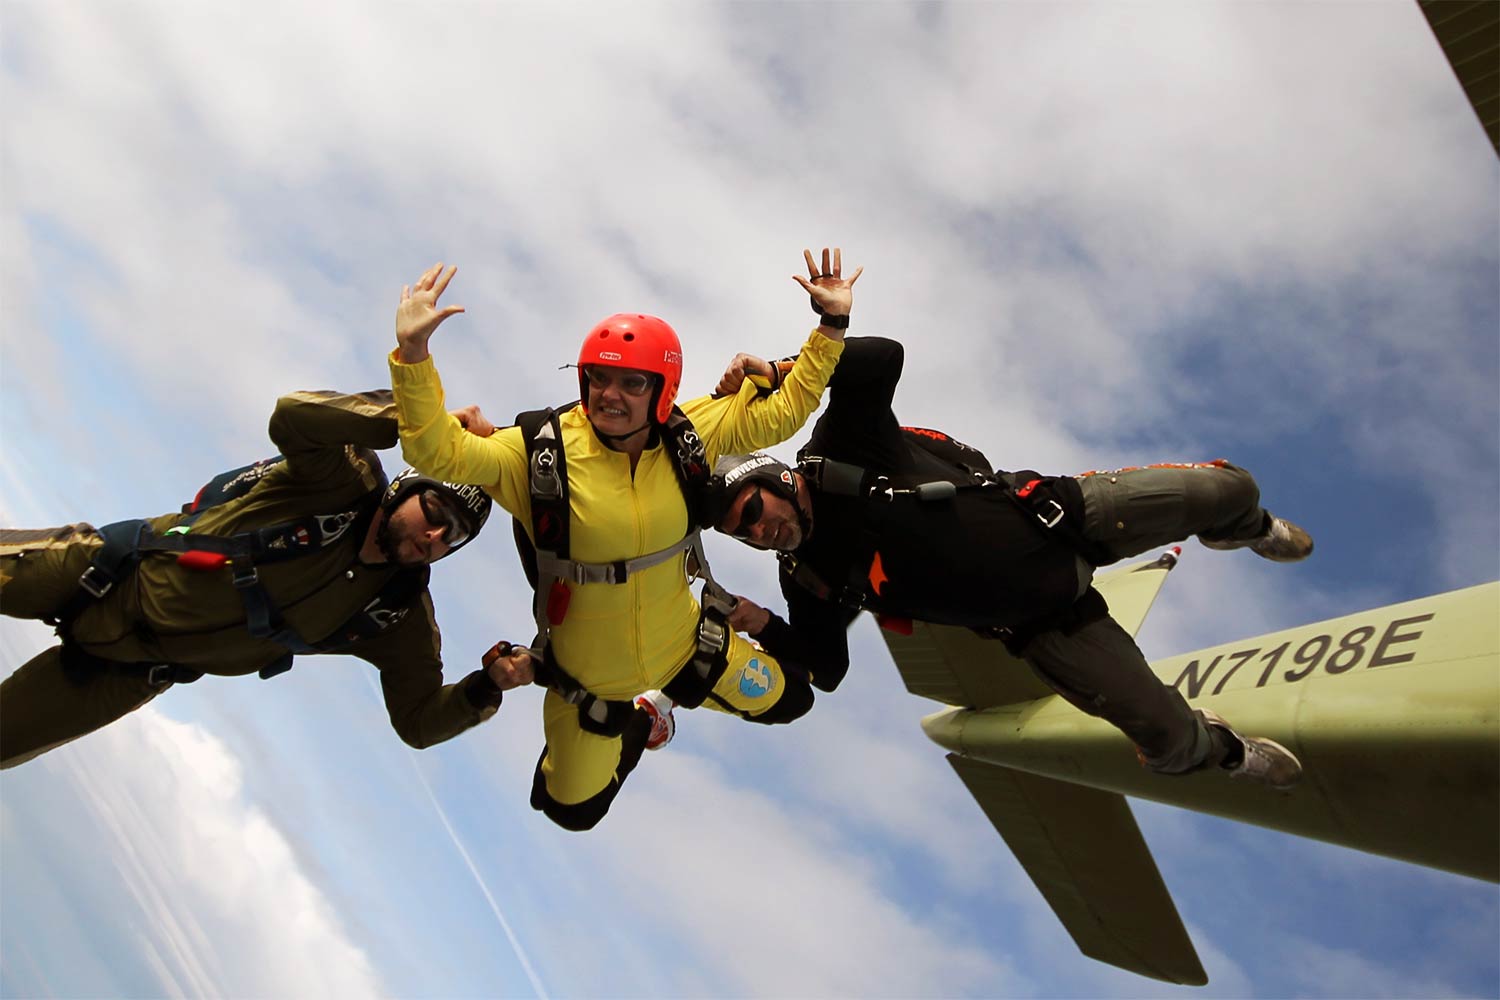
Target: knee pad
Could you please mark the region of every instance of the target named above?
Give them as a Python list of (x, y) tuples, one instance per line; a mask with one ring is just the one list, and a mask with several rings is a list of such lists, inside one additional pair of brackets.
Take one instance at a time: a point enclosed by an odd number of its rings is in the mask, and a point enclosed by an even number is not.
[(543, 813), (557, 825), (572, 832), (585, 832), (596, 826), (608, 812), (618, 785), (613, 783), (604, 791), (582, 802), (570, 805), (558, 802), (547, 791), (539, 763), (534, 778), (530, 801), (532, 808)]
[(747, 716), (748, 721), (769, 725), (790, 723), (804, 715), (812, 708), (815, 696), (812, 687), (805, 681), (792, 683), (789, 678), (783, 678), (788, 682), (784, 686), (782, 695), (774, 705), (765, 711), (753, 716)]
[(545, 746), (539, 756), (534, 772), (530, 803), (533, 809), (541, 812), (563, 829), (573, 832), (589, 831), (602, 820), (609, 810), (622, 785), (624, 779), (639, 758), (644, 747), (644, 738), (641, 738), (633, 756), (627, 751), (628, 766), (616, 772), (616, 777), (600, 792), (578, 803), (566, 804), (558, 801), (547, 790), (542, 764), (548, 754)]

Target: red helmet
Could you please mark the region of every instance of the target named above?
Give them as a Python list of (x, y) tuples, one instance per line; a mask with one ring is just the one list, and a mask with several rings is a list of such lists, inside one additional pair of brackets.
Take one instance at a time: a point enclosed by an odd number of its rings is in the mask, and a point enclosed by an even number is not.
[(660, 318), (643, 314), (618, 313), (601, 320), (587, 335), (581, 348), (578, 362), (582, 409), (587, 414), (588, 385), (584, 370), (590, 364), (639, 370), (660, 376), (660, 382), (654, 391), (651, 413), (655, 423), (664, 424), (669, 416), (681, 383), (682, 357), (680, 341), (672, 327)]

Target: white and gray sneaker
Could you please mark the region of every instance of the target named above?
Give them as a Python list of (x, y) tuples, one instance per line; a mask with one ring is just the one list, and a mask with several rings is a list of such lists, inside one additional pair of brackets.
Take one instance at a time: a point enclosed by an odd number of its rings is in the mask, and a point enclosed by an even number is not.
[(1313, 551), (1314, 543), (1309, 533), (1294, 523), (1272, 515), (1269, 527), (1265, 533), (1252, 539), (1238, 540), (1216, 540), (1198, 539), (1205, 547), (1216, 550), (1230, 550), (1247, 547), (1261, 557), (1278, 562), (1295, 562), (1306, 558)]
[(1296, 786), (1302, 775), (1302, 767), (1297, 757), (1276, 741), (1261, 737), (1247, 737), (1238, 733), (1220, 716), (1211, 710), (1199, 708), (1197, 711), (1207, 723), (1221, 729), (1242, 745), (1242, 758), (1238, 765), (1224, 768), (1232, 778), (1248, 779), (1282, 791)]
[(659, 690), (650, 690), (635, 697), (634, 702), (637, 709), (644, 711), (651, 719), (651, 729), (645, 745), (646, 750), (657, 750), (666, 745), (675, 736), (675, 724), (672, 713), (674, 702)]

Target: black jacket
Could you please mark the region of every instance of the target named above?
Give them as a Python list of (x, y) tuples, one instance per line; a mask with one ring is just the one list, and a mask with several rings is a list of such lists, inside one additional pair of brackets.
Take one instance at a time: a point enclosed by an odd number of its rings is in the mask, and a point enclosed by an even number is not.
[[(926, 501), (901, 496), (889, 503), (812, 491), (813, 529), (793, 558), (836, 591), (847, 586), (859, 593), (867, 609), (888, 616), (964, 626), (1016, 626), (1069, 606), (1077, 599), (1080, 582), (1076, 551), (1008, 497), (1003, 487), (961, 488), (952, 500)], [(903, 347), (896, 341), (872, 337), (851, 339), (828, 387), (828, 406), (799, 457), (815, 455), (856, 465), (889, 477), (895, 486), (965, 478), (916, 435), (902, 432), (891, 404), (902, 371)], [(788, 622), (776, 617), (755, 637), (775, 656), (807, 666), (816, 687), (832, 691), (848, 670), (847, 627), (858, 611), (833, 599), (822, 599), (793, 579), (784, 560), (781, 581), (788, 608)], [(1074, 480), (1062, 478), (1055, 484), (1069, 516), (1078, 517), (1082, 500)], [(1003, 480), (1033, 478), (1033, 473), (999, 474)]]

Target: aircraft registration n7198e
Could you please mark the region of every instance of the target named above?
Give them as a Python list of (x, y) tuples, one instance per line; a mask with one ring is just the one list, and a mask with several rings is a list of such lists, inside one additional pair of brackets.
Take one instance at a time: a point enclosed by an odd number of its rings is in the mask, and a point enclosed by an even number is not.
[[(962, 628), (914, 622), (911, 636), (882, 631), (908, 690), (952, 707), (921, 720), (929, 737), (950, 751), (948, 760), (1080, 948), (1091, 958), (1167, 982), (1202, 986), (1208, 979), (1125, 799), (1127, 794), (1494, 882), (1500, 877), (1500, 584), (1494, 582), (1176, 656), (1151, 665), (1195, 707), (1212, 708), (1243, 732), (1272, 738), (1299, 756), (1305, 770), (1301, 783), (1286, 792), (1203, 773), (1168, 778), (1143, 769), (1121, 732), (1067, 704), (999, 643)], [(1156, 560), (1128, 565), (1095, 578), (1116, 620), (1134, 635), (1177, 559), (1175, 549)]]

